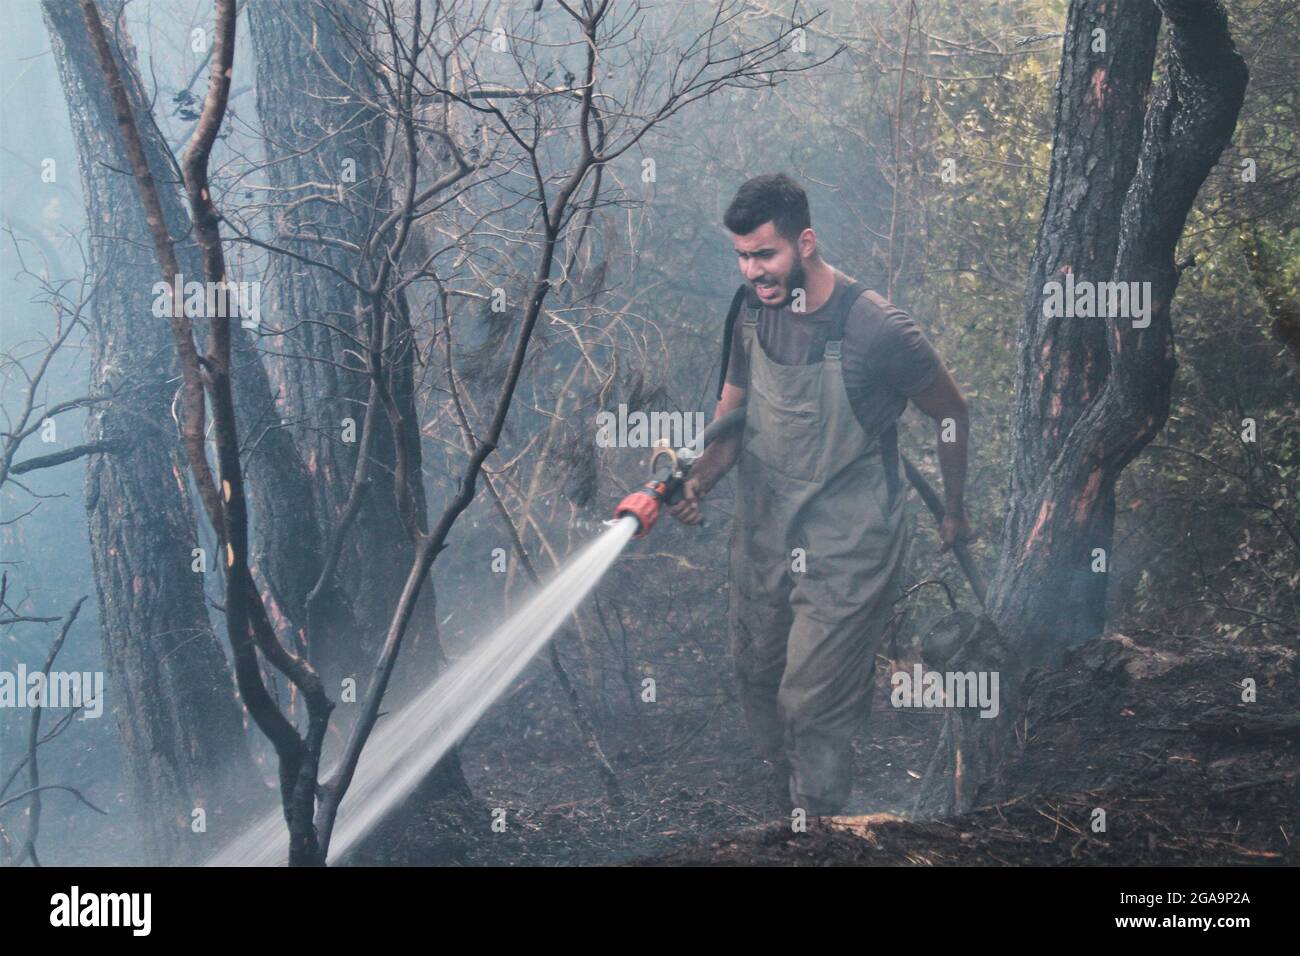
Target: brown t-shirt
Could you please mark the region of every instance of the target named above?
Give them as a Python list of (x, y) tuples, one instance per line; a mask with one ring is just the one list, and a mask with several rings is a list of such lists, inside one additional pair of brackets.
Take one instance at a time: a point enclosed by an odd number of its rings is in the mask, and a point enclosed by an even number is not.
[[(931, 385), (941, 368), (941, 359), (915, 322), (904, 312), (872, 292), (859, 296), (848, 315), (842, 348), (842, 366), (846, 389), (857, 418), (868, 436), (878, 436), (904, 412), (908, 399)], [(768, 358), (779, 365), (805, 365), (821, 361), (830, 332), (830, 318), (853, 280), (835, 269), (835, 288), (827, 302), (813, 312), (795, 313), (787, 306), (776, 308), (758, 304), (757, 339)], [(751, 297), (738, 315), (726, 379), (729, 384), (742, 388), (748, 387), (749, 368), (739, 329), (755, 299)]]

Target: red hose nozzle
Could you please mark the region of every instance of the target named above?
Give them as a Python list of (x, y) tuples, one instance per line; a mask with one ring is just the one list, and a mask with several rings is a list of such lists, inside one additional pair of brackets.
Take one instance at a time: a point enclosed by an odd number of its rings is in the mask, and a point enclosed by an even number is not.
[(616, 507), (614, 515), (616, 519), (626, 514), (636, 518), (640, 528), (633, 538), (643, 538), (648, 534), (658, 518), (663, 495), (666, 489), (663, 482), (650, 482), (641, 488), (625, 497)]

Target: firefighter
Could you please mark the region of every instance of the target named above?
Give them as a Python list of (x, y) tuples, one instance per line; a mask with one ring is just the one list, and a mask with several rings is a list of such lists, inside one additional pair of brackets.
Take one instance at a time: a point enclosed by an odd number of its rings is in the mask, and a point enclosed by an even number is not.
[(716, 415), (747, 406), (744, 434), (712, 444), (693, 466), (679, 502), (669, 512), (691, 526), (704, 520), (700, 500), (738, 462), (736, 517), (731, 544), (729, 630), (744, 715), (759, 754), (772, 765), (783, 797), (812, 816), (838, 813), (851, 795), (853, 735), (869, 714), (875, 657), (899, 590), (910, 533), (897, 449), (897, 420), (910, 401), (937, 424), (946, 509), (941, 535), (945, 548), (972, 538), (963, 500), (967, 457), (967, 408), (954, 379), (911, 317), (821, 259), (804, 190), (791, 177), (762, 175), (743, 183), (724, 216), (745, 282), (732, 310), (725, 376)]

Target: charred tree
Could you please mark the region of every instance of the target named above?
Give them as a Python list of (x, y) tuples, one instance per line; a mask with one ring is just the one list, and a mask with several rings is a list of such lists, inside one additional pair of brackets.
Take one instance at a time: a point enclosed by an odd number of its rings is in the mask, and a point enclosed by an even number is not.
[[(311, 655), (330, 687), (343, 677), (365, 678), (365, 666), (374, 659), (416, 550), (398, 508), (398, 444), (402, 444), (422, 528), (427, 526), (420, 475), (420, 444), (414, 411), (409, 337), (398, 336), (385, 358), (390, 394), (402, 407), (405, 428), (397, 434), (372, 396), (364, 357), (373, 305), (359, 289), (373, 280), (374, 268), (365, 255), (375, 227), (390, 211), (385, 119), (375, 105), (378, 94), (370, 58), (357, 51), (368, 42), (369, 25), (364, 6), (345, 0), (305, 3), (265, 0), (247, 8), (257, 63), (257, 103), (266, 154), (266, 176), (272, 187), (272, 243), (304, 258), (274, 254), (266, 284), (269, 323), (282, 333), (277, 366), (285, 415), (303, 452), (329, 550), (339, 550), (338, 563), (311, 601), (314, 614)], [(431, 596), (426, 595), (417, 618), (416, 643), (437, 643)], [(367, 463), (358, 470), (362, 432), (372, 429)], [(355, 515), (347, 516), (355, 493)]]
[[(1099, 634), (1105, 620), (1105, 571), (1113, 545), (1115, 484), (1122, 471), (1162, 429), (1168, 414), (1175, 361), (1170, 307), (1182, 268), (1174, 263), (1177, 244), (1198, 191), (1232, 137), (1247, 82), (1247, 67), (1233, 44), (1224, 12), (1217, 0), (1166, 0), (1111, 3), (1104, 0), (1074, 0), (1070, 5), (1055, 101), (1055, 130), (1049, 186), (1024, 301), (1017, 374), (1011, 491), (998, 570), (986, 609), (1002, 640), (1013, 649), (1011, 672), (1000, 673), (1004, 699), (1019, 700), (1026, 667), (1056, 666), (1067, 649)], [(1131, 310), (1107, 317), (1048, 317), (1044, 299), (1051, 283), (1091, 283), (1095, 300), (1107, 295), (1099, 283), (1123, 283), (1139, 295), (1149, 290), (1147, 315)], [(960, 771), (964, 756), (957, 747), (938, 773), (928, 774), (918, 805), (940, 814), (969, 809), (996, 768), (984, 761), (977, 776)], [(1005, 708), (1000, 719), (975, 722), (962, 737), (969, 753), (1006, 754), (1018, 714)], [(1148, 104), (1148, 89), (1161, 16), (1167, 27), (1160, 81)], [(985, 628), (971, 627), (961, 640), (977, 644)]]
[[(1056, 130), (1050, 187), (1026, 293), (1018, 370), (1011, 501), (1005, 525), (1001, 564), (990, 594), (990, 614), (1008, 639), (1022, 646), (1031, 662), (1055, 663), (1064, 649), (1101, 632), (1106, 573), (1093, 570), (1099, 548), (1110, 558), (1114, 523), (1114, 486), (1121, 472), (1165, 425), (1175, 365), (1170, 307), (1180, 275), (1175, 250), (1198, 191), (1231, 138), (1244, 95), (1248, 72), (1232, 41), (1226, 17), (1217, 0), (1158, 0), (1168, 29), (1162, 79), (1148, 108), (1144, 109), (1156, 34), (1151, 4), (1077, 0), (1071, 4), (1056, 102)], [(1069, 271), (1149, 290), (1149, 316), (1044, 319), (1044, 283), (1064, 280)], [(1110, 62), (1098, 62), (1092, 50), (1098, 29), (1103, 29)], [(1145, 115), (1139, 148), (1136, 117)]]
[[(257, 102), (272, 193), (272, 243), (310, 258), (311, 263), (285, 255), (273, 256), (266, 286), (270, 324), (283, 331), (278, 365), (284, 412), (306, 457), (311, 496), (321, 520), (322, 554), (297, 581), (310, 625), (310, 657), (328, 689), (349, 676), (366, 685), (417, 551), (413, 529), (423, 534), (429, 525), (421, 471), (420, 436), (415, 406), (414, 341), (406, 294), (365, 296), (381, 265), (366, 256), (377, 226), (390, 214), (392, 161), (386, 154), (387, 125), (378, 109), (374, 59), (368, 51), (370, 25), (364, 6), (343, 0), (306, 4), (269, 0), (247, 8), (257, 70)], [(430, 581), (419, 597), (395, 697), (432, 679), (445, 660), (437, 633), (434, 588)], [(470, 795), (454, 748), (420, 787), (420, 799), (464, 799)], [(382, 353), (365, 355), (386, 312), (392, 329)], [(367, 369), (377, 359), (392, 409), (386, 409)], [(304, 183), (315, 197), (304, 203)], [(402, 490), (409, 491), (404, 516)]]
[[(1034, 613), (1031, 643), (1070, 645), (1100, 632), (1105, 612), (1107, 575), (1091, 572), (1091, 550), (1097, 546), (1110, 552), (1114, 512), (1113, 483), (1095, 488), (1085, 522), (1048, 554), (1026, 553), (1045, 500), (1052, 498), (1051, 509), (1070, 510), (1057, 488), (1043, 484), (1068, 435), (1103, 389), (1110, 369), (1106, 330), (1100, 320), (1044, 317), (1044, 284), (1072, 275), (1077, 283), (1110, 281), (1120, 241), (1120, 210), (1137, 164), (1161, 18), (1153, 2), (1143, 0), (1128, 4), (1071, 3), (1055, 100), (1055, 130), (1047, 194), (1026, 290), (1018, 348), (1010, 506), (1004, 532), (1008, 543), (993, 602), (1011, 604), (1030, 583), (1016, 574), (1018, 568), (1038, 577), (1047, 602)], [(1050, 581), (1041, 577), (1045, 560), (1052, 564)]]
[[(110, 675), (110, 696), (127, 763), (131, 802), (138, 812), (147, 852), (156, 861), (192, 861), (211, 847), (197, 846), (190, 829), (192, 811), (204, 807), (209, 817), (208, 833), (218, 829), (211, 818), (255, 777), (226, 659), (210, 627), (201, 575), (192, 571), (197, 535), (171, 412), (175, 393), (176, 362), (166, 322), (153, 316), (153, 289), (159, 275), (150, 250), (148, 224), (122, 170), (127, 164), (109, 100), (76, 3), (46, 2), (41, 5), (68, 105), (81, 163), (92, 269), (101, 278), (93, 302), (92, 390), (122, 397), (93, 407), (85, 427), (88, 442), (111, 444), (118, 452), (88, 457), (85, 493), (104, 656)], [(157, 138), (150, 138), (150, 160), (161, 181), (174, 180)], [(134, 72), (134, 52), (122, 32), (117, 53), (123, 71)], [(181, 236), (188, 227), (177, 205), (168, 210), (168, 229)]]

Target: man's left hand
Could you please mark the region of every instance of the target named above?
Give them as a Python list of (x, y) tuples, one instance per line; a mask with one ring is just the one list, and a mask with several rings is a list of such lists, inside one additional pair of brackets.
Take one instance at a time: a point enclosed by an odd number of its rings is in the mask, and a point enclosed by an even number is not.
[(945, 516), (940, 528), (940, 535), (942, 542), (941, 552), (951, 549), (955, 544), (967, 544), (974, 540), (976, 535), (964, 510), (950, 508)]

